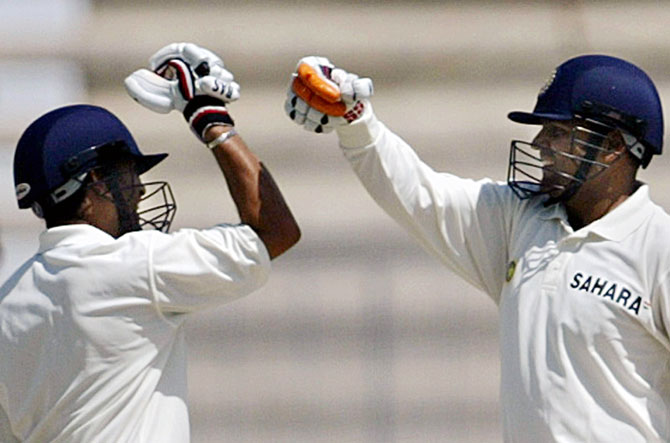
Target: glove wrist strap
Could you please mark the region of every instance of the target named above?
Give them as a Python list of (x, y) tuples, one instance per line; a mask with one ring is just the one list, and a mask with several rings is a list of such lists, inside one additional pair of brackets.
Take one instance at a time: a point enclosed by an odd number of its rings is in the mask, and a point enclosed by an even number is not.
[(199, 138), (203, 139), (205, 131), (214, 124), (221, 124), (230, 126), (234, 126), (234, 122), (228, 113), (222, 101), (213, 97), (205, 96), (197, 96), (190, 100), (184, 109), (183, 114), (189, 125)]

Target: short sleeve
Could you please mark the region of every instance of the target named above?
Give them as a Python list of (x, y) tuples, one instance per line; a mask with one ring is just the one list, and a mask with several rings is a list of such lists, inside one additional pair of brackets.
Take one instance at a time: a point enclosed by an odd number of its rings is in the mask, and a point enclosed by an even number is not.
[(268, 279), (270, 270), (270, 257), (261, 239), (248, 225), (219, 225), (213, 228), (202, 230), (184, 229), (171, 234), (154, 233), (148, 249), (149, 259), (149, 278), (155, 300), (161, 311), (171, 313), (184, 313), (224, 303), (249, 294), (263, 286)]

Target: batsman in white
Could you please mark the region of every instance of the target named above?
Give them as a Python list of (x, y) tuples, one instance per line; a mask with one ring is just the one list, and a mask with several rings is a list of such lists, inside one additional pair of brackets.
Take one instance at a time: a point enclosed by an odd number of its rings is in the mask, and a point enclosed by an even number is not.
[[(184, 229), (167, 233), (175, 208), (167, 182), (141, 183), (139, 176), (165, 158), (167, 154), (143, 155), (125, 125), (106, 109), (89, 105), (64, 106), (40, 117), (28, 127), (19, 140), (14, 158), (14, 172), (19, 208), (30, 208), (45, 221), (47, 229), (39, 237), (39, 251), (21, 266), (0, 289), (0, 442), (187, 442), (190, 438), (187, 398), (184, 323), (195, 312), (209, 309), (253, 292), (267, 281), (271, 261), (299, 241), (300, 230), (271, 176), (235, 130), (225, 105), (239, 97), (239, 87), (218, 56), (193, 44), (178, 43), (167, 46), (151, 57), (151, 70), (141, 69), (126, 79), (129, 94), (147, 108), (164, 113), (174, 110), (182, 112), (196, 135), (212, 153), (225, 178), (242, 223), (221, 224), (205, 229)], [(144, 211), (149, 196), (159, 200)], [(226, 185), (202, 183), (223, 189)]]
[(540, 92), (533, 112), (512, 112), (507, 117), (516, 122), (541, 126), (533, 142), (512, 141), (507, 184), (486, 179), (474, 181), (435, 171), (421, 161), (409, 145), (377, 119), (370, 102), (371, 82), (336, 68), (324, 57), (306, 57), (299, 62), (284, 106), (289, 118), (313, 132), (337, 132), (341, 149), (369, 193), (383, 209), (447, 267), (490, 296), (499, 308), (500, 330), (502, 429), (507, 442), (670, 442), (670, 216), (650, 200), (648, 186), (636, 179), (637, 170), (648, 165), (653, 155), (661, 154), (664, 128), (660, 98), (650, 78), (636, 66), (619, 58), (587, 54), (563, 62)]

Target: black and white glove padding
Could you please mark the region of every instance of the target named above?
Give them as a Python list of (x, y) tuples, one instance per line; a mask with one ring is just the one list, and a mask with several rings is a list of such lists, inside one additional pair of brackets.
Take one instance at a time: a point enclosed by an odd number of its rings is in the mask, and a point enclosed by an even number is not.
[(373, 84), (371, 79), (359, 77), (334, 66), (327, 58), (316, 56), (309, 56), (301, 59), (297, 64), (296, 71), (292, 75), (284, 108), (289, 118), (307, 130), (318, 133), (327, 133), (339, 126), (350, 124), (359, 118), (369, 104), (368, 99), (373, 95)]
[(234, 80), (233, 74), (225, 69), (223, 61), (215, 53), (191, 43), (171, 43), (158, 51), (149, 59), (150, 69), (140, 69), (134, 72), (125, 79), (126, 90), (133, 99), (149, 109), (159, 113), (168, 113), (173, 110), (182, 112), (189, 125), (198, 138), (202, 140), (207, 129), (213, 125), (223, 125), (234, 126), (234, 122), (228, 113), (225, 105), (238, 99), (240, 95), (240, 87)]

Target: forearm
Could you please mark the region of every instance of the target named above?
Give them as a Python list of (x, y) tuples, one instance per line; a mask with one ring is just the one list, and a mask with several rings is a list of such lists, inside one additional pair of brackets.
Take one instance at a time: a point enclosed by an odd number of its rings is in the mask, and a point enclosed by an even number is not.
[[(248, 147), (238, 134), (215, 146), (212, 151), (225, 178), (231, 195), (240, 216), (241, 222), (249, 225), (259, 236), (266, 246), (271, 258), (277, 257), (296, 243), (300, 237), (299, 227), (273, 178), (258, 158)], [(225, 126), (214, 126), (208, 130), (204, 139), (209, 142), (232, 128)]]

